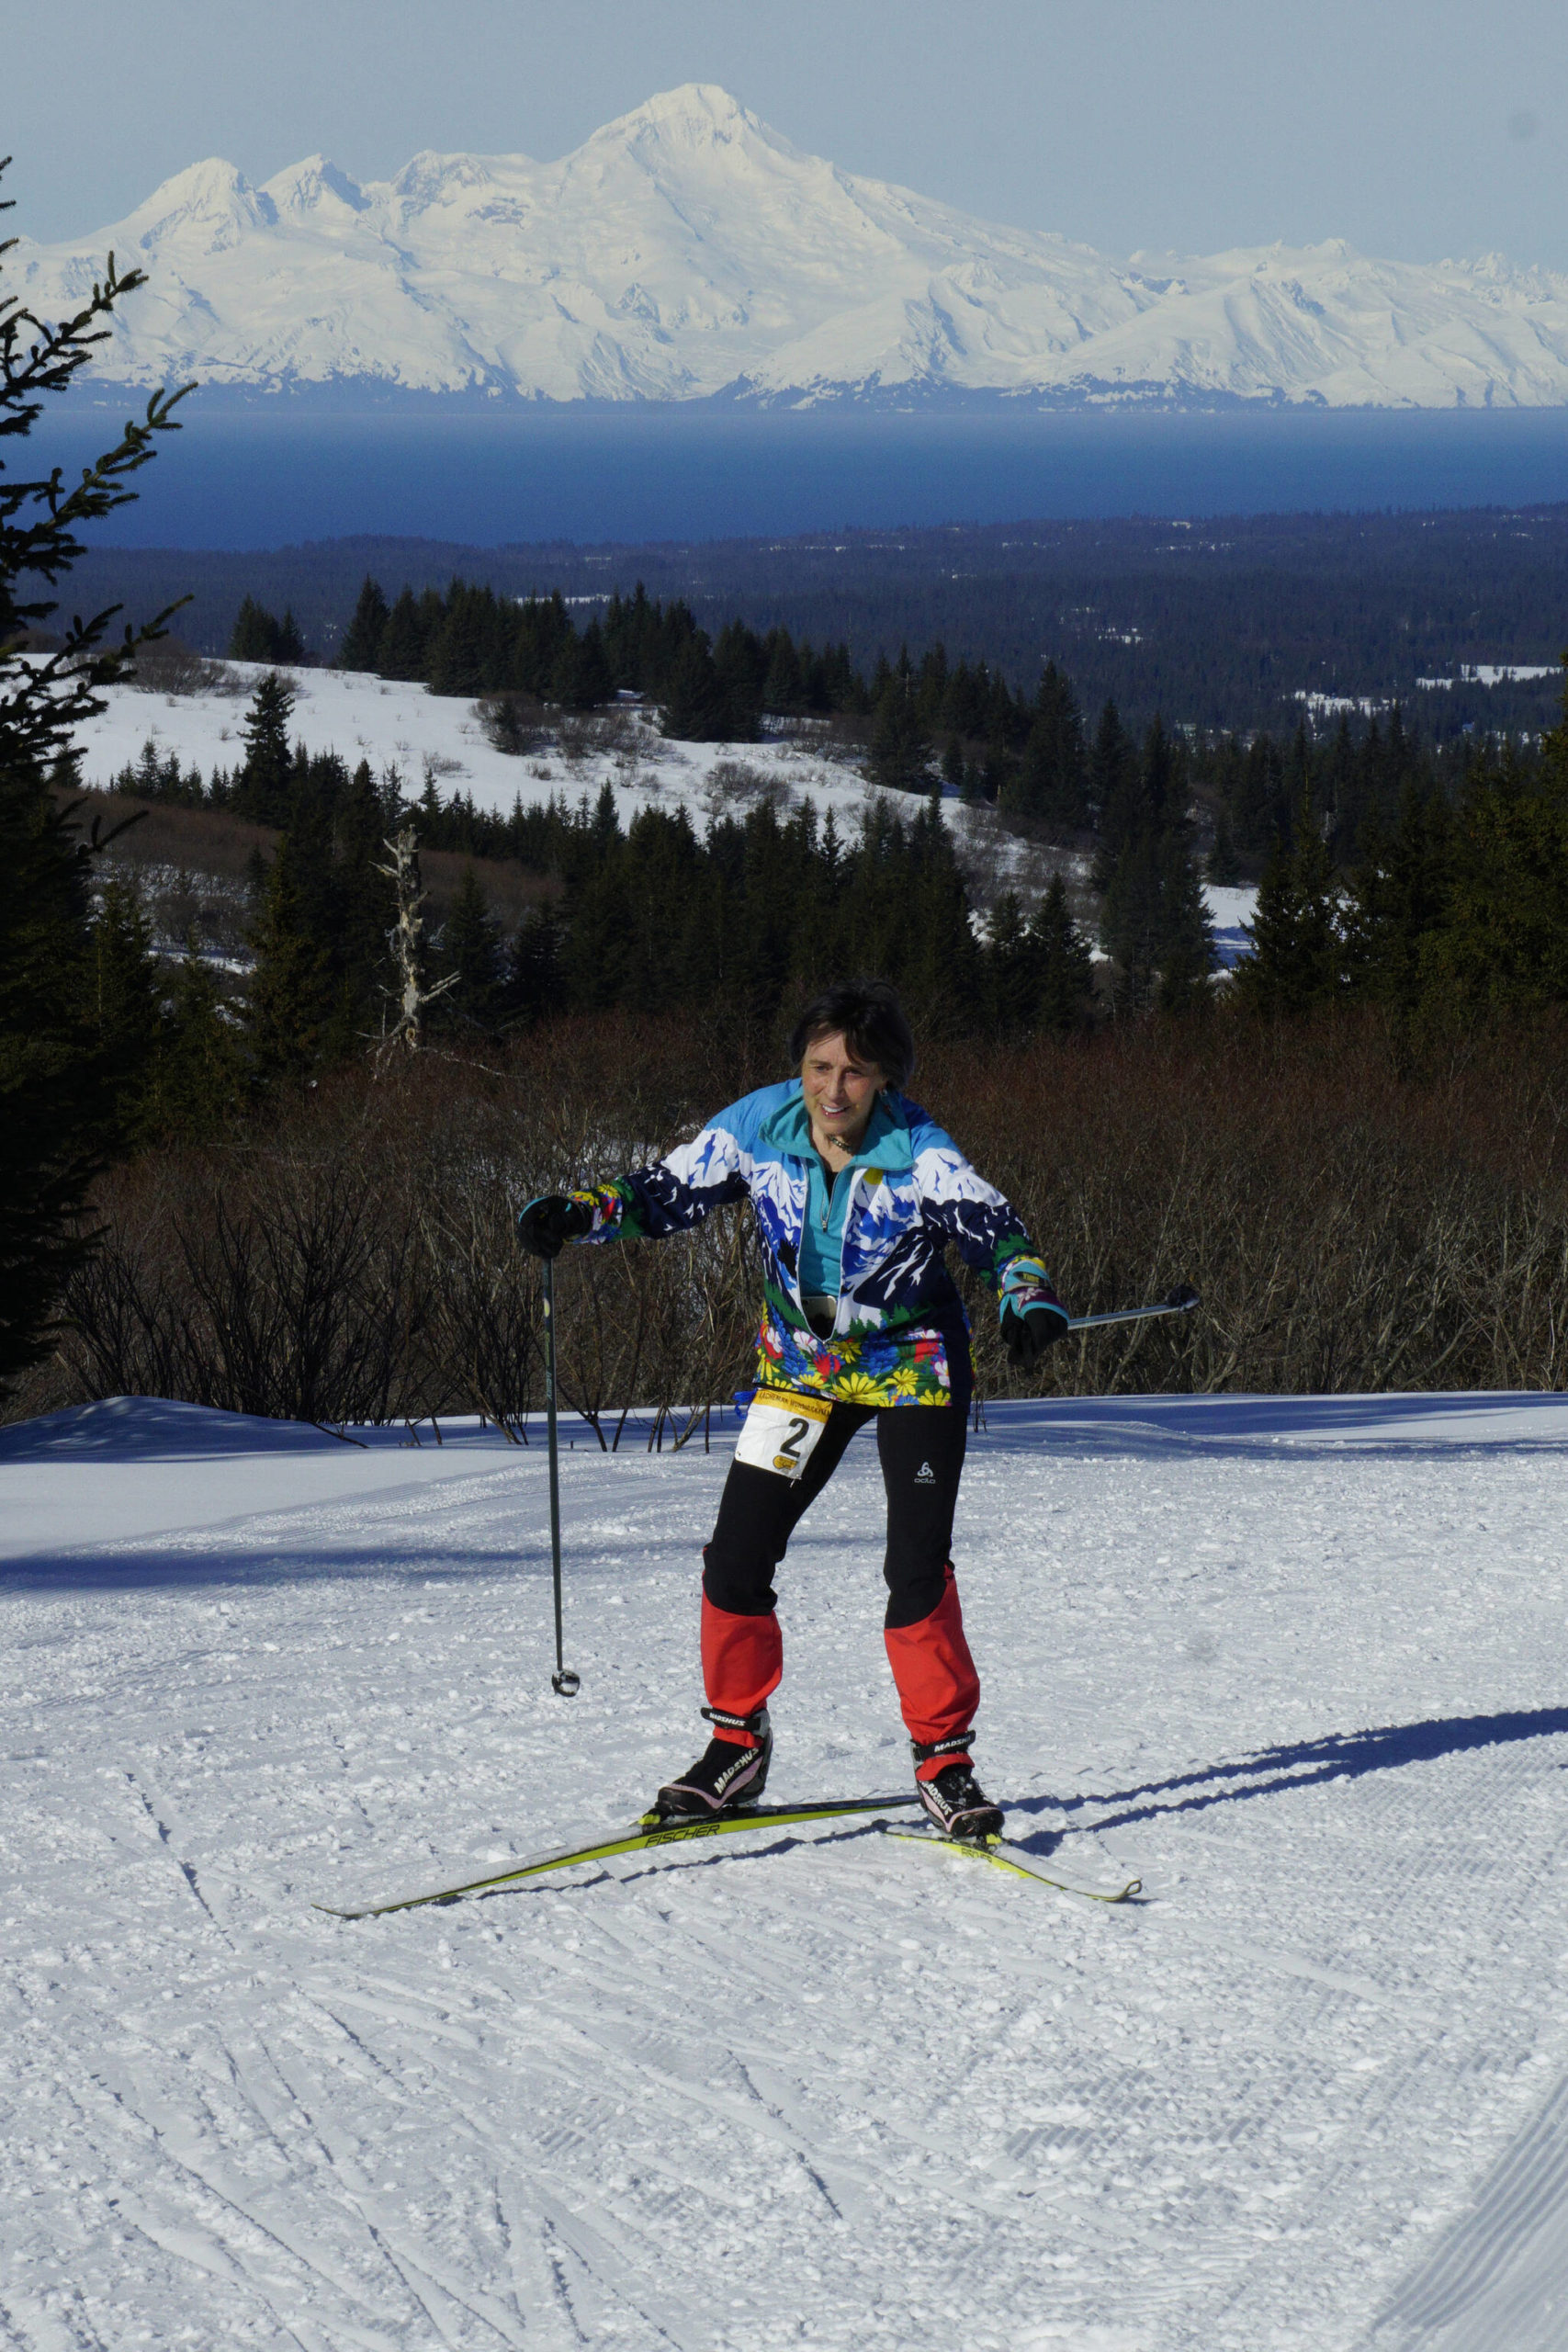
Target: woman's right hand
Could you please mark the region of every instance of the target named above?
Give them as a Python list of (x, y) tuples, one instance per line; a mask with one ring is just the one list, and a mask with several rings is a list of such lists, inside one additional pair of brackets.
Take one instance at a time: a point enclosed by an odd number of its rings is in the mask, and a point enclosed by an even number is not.
[(585, 1236), (592, 1228), (592, 1214), (585, 1204), (569, 1195), (558, 1193), (538, 1196), (528, 1203), (516, 1217), (519, 1244), (531, 1254), (553, 1261), (569, 1241)]

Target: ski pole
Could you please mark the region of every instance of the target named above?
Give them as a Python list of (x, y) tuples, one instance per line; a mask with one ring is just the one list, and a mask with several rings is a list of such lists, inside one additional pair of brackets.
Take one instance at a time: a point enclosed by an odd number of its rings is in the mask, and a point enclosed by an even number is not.
[(568, 1698), (577, 1695), (581, 1686), (580, 1675), (563, 1666), (563, 1638), (561, 1552), (557, 1408), (557, 1366), (554, 1307), (553, 1261), (547, 1257), (541, 1260), (542, 1295), (546, 1337), (548, 1487), (553, 1584), (556, 1666), (550, 1683), (556, 1694)]
[(1068, 1319), (1068, 1330), (1074, 1331), (1173, 1314), (1187, 1313), (1200, 1304), (1200, 1294), (1191, 1284), (1179, 1284), (1163, 1301), (1133, 1309), (1100, 1314)]

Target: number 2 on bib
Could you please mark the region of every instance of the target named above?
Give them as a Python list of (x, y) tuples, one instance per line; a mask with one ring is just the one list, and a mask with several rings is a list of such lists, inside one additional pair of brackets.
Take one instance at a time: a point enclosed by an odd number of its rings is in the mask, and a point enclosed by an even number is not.
[(829, 1401), (795, 1391), (759, 1388), (750, 1408), (736, 1450), (735, 1460), (796, 1482), (831, 1413)]

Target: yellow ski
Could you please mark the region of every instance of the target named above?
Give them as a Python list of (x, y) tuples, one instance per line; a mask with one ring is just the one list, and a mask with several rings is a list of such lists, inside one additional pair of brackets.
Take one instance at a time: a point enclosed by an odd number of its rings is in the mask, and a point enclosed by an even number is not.
[(1140, 1893), (1142, 1882), (1136, 1876), (1097, 1879), (1037, 1856), (1004, 1838), (967, 1840), (944, 1837), (934, 1829), (891, 1827), (887, 1834), (936, 1849), (955, 1852), (989, 1862), (1005, 1871), (1031, 1878), (1055, 1889), (1109, 1903), (1121, 1903)]
[(649, 1814), (622, 1832), (580, 1845), (554, 1849), (525, 1860), (490, 1875), (355, 1909), (345, 1909), (317, 1904), (310, 1907), (342, 1919), (361, 1919), (428, 1905), (447, 1903), (504, 1887), (550, 1871), (694, 1840), (753, 1830), (778, 1830), (855, 1815), (876, 1815), (919, 1803), (913, 1793), (754, 1808), (723, 1813), (709, 1818), (683, 1816), (669, 1821)]

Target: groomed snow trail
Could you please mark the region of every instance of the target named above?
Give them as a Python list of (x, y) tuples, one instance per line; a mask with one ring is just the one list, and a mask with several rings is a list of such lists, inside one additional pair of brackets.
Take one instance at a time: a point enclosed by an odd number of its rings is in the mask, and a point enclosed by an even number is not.
[[(0, 2343), (20, 2346), (570, 2347), (1074, 2352), (1545, 2352), (1568, 2305), (1568, 1709), (1561, 1643), (1568, 1399), (1135, 1399), (998, 1409), (973, 1443), (954, 1548), (986, 1695), (980, 1761), (1020, 1837), (1135, 1867), (1147, 1897), (1117, 1910), (1075, 1901), (858, 1826), (634, 1860), (460, 1905), (345, 1926), (310, 1907), (398, 1893), (628, 1817), (697, 1738), (696, 1566), (729, 1452), (563, 1455), (571, 1704), (553, 1698), (544, 1453), (470, 1430), (417, 1451), (132, 1402), (0, 1434), (0, 1605), (6, 1630), (0, 1869)], [(901, 1786), (908, 1764), (880, 1641), (880, 1480), (863, 1438), (797, 1538), (781, 1581), (787, 1658), (772, 1798)]]

